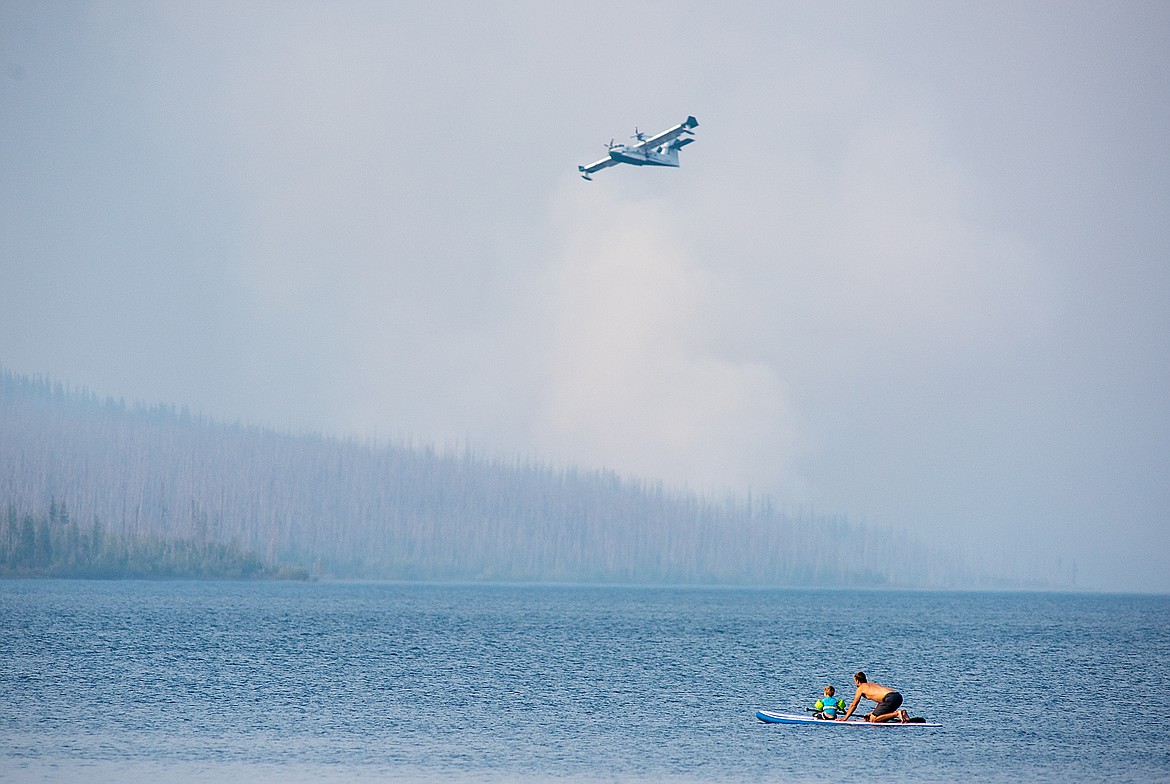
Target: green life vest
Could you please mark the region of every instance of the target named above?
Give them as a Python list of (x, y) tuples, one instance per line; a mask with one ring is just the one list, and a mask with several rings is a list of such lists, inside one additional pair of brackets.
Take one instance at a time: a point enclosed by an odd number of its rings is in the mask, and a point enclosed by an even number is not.
[(835, 717), (837, 711), (846, 711), (846, 706), (842, 698), (821, 698), (815, 703), (814, 708), (829, 717)]

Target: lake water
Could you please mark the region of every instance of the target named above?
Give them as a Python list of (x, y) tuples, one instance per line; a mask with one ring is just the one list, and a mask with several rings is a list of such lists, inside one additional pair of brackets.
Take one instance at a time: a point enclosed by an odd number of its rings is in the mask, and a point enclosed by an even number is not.
[[(388, 584), (0, 581), (0, 781), (117, 782), (693, 782), (847, 780), (859, 777), (900, 781), (1170, 781), (1170, 597), (1088, 595)], [(851, 697), (851, 674), (858, 670), (903, 692), (909, 712), (944, 723), (943, 728), (863, 729), (766, 725), (753, 718), (757, 707), (802, 712), (829, 682)]]

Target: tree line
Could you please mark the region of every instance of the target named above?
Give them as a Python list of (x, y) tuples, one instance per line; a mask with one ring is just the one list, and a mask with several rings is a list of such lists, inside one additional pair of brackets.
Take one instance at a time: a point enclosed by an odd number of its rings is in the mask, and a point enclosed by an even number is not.
[(308, 571), (302, 567), (287, 565), (273, 566), (265, 564), (256, 556), (227, 543), (151, 536), (136, 538), (109, 533), (98, 519), (84, 529), (69, 515), (65, 505), (52, 500), (47, 514), (37, 517), (30, 513), (20, 514), (14, 504), (8, 506), (0, 534), (0, 577), (58, 577), (108, 579), (129, 578), (152, 579), (309, 579)]
[(929, 547), (903, 534), (856, 525), (840, 517), (779, 510), (771, 499), (706, 496), (620, 476), (610, 471), (563, 467), (404, 443), (380, 443), (217, 422), (175, 407), (129, 404), (46, 380), (0, 371), (0, 504), (11, 504), (3, 542), (6, 569), (35, 567), (47, 573), (116, 572), (151, 574), (149, 563), (169, 574), (278, 574), (281, 564), (298, 566), (314, 576), (342, 578), (865, 586), (976, 586), (1002, 577), (972, 572), (957, 555)]

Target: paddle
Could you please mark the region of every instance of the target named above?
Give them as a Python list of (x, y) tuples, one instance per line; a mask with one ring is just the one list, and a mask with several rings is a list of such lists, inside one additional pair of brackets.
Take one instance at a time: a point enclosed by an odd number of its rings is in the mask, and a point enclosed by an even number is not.
[[(926, 719), (922, 717), (912, 717), (907, 719), (904, 723), (926, 723)], [(814, 708), (807, 708), (806, 706), (805, 711), (816, 714), (820, 714), (821, 712)], [(871, 714), (867, 714), (859, 719), (868, 722)], [(822, 716), (820, 718), (829, 721), (834, 721), (838, 719), (834, 718), (830, 718)]]

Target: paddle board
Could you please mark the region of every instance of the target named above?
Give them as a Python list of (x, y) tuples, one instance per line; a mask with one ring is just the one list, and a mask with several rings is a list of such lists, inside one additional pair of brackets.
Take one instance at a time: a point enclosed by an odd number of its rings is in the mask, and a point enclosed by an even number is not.
[(809, 714), (802, 715), (762, 710), (758, 710), (755, 715), (761, 722), (783, 724), (796, 724), (832, 726), (897, 727), (941, 727), (941, 724), (921, 721), (915, 722), (899, 722), (895, 721), (874, 723), (857, 718), (853, 718), (845, 722), (833, 720), (818, 719)]

